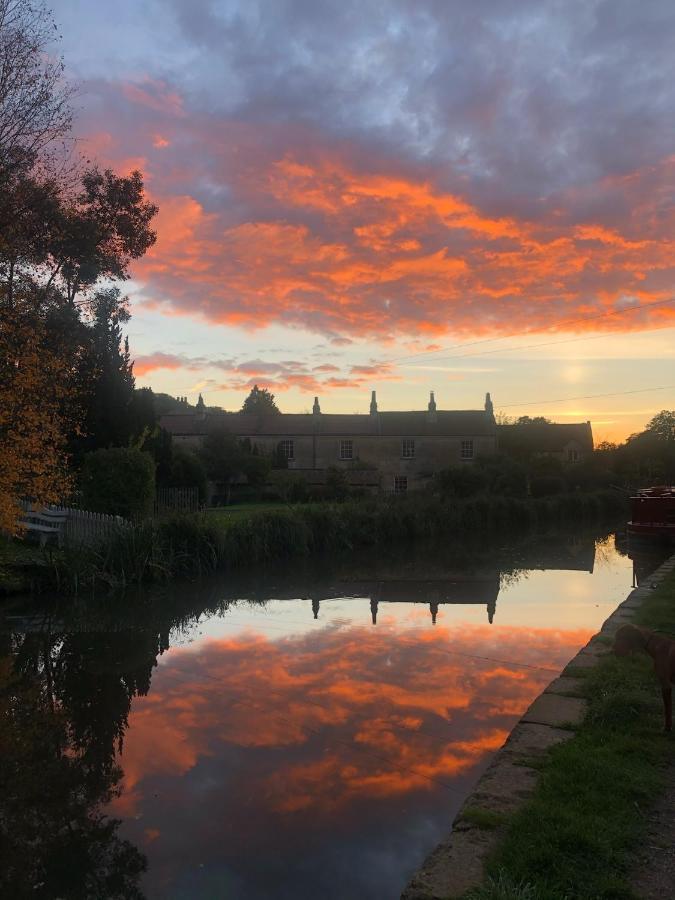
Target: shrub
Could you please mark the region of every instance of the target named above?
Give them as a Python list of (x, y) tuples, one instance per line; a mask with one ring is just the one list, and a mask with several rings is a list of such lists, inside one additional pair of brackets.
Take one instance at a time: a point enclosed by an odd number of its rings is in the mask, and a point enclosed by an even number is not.
[(155, 495), (155, 463), (149, 454), (134, 448), (110, 448), (97, 450), (85, 456), (80, 482), (82, 498), (82, 506), (89, 511), (118, 515), (138, 521), (151, 514)]
[(297, 503), (304, 503), (309, 499), (310, 491), (305, 477), (288, 470), (272, 470), (268, 479), (268, 494), (284, 502)]
[(484, 472), (479, 466), (467, 464), (463, 465), (452, 466), (438, 473), (437, 478), (437, 485), (442, 495), (446, 496), (462, 498), (473, 496), (486, 488), (488, 481)]
[(549, 496), (561, 493), (565, 490), (565, 483), (563, 478), (558, 475), (539, 475), (532, 478), (530, 482), (530, 489), (532, 496), (536, 498)]
[(180, 446), (173, 446), (169, 475), (165, 486), (178, 488), (191, 487), (197, 487), (200, 502), (204, 502), (206, 498), (207, 487), (206, 472), (201, 459), (194, 453)]
[(478, 458), (475, 464), (485, 475), (488, 490), (495, 495), (507, 497), (525, 497), (527, 493), (528, 482), (526, 469), (523, 464), (509, 457), (502, 455), (493, 455)]
[(349, 486), (346, 472), (342, 469), (334, 466), (327, 468), (326, 479), (326, 496), (331, 500), (342, 501), (346, 499), (349, 493)]

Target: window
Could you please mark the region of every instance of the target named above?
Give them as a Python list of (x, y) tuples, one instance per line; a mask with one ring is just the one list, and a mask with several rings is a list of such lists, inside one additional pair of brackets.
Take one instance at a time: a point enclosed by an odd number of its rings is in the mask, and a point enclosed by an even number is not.
[(288, 460), (294, 460), (294, 440), (284, 440), (279, 443), (279, 452), (282, 457)]
[(579, 461), (579, 454), (577, 448), (568, 448), (567, 453), (568, 462), (573, 463)]
[(398, 475), (394, 477), (394, 493), (403, 493), (407, 492), (408, 482), (407, 476), (402, 476)]
[(402, 440), (401, 454), (402, 458), (410, 459), (415, 457), (415, 441), (411, 439)]
[(463, 460), (469, 459), (473, 459), (474, 453), (474, 444), (473, 440), (461, 440), (461, 446), (460, 455)]
[(349, 439), (340, 440), (340, 460), (349, 460), (353, 459), (353, 440)]

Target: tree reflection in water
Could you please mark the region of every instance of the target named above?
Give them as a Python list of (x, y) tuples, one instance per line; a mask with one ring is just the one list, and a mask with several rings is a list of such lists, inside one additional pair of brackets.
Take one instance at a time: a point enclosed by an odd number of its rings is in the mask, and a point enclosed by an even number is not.
[(159, 646), (147, 632), (107, 634), (55, 634), (47, 632), (12, 637), (7, 634), (0, 635), (0, 714), (3, 725), (0, 735), (1, 857), (0, 893), (6, 897), (142, 898), (138, 880), (147, 867), (145, 858), (134, 845), (118, 836), (118, 823), (101, 812), (117, 793), (122, 772), (115, 762), (115, 752), (121, 748), (132, 698), (147, 693)]

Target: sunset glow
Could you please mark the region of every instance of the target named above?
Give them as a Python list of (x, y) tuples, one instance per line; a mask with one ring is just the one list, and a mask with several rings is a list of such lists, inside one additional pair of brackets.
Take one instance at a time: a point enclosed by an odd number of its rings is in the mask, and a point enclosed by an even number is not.
[[(568, 412), (548, 402), (575, 395), (628, 391), (639, 365), (645, 391), (670, 385), (674, 319), (675, 231), (672, 59), (667, 38), (668, 5), (625, 9), (613, 20), (599, 0), (561, 21), (558, 7), (526, 4), (422, 4), (418, 13), (403, 2), (359, 11), (357, 28), (347, 11), (329, 5), (314, 17), (300, 4), (199, 4), (196, 10), (179, 0), (158, 7), (122, 1), (118, 28), (135, 39), (110, 44), (104, 64), (83, 50), (99, 22), (95, 11), (66, 30), (66, 52), (82, 85), (83, 110), (78, 126), (82, 151), (120, 169), (142, 168), (150, 195), (160, 206), (157, 244), (133, 269), (131, 338), (139, 381), (173, 393), (203, 391), (209, 402), (236, 409), (254, 381), (282, 393), (285, 411), (301, 411), (320, 393), (335, 412), (361, 408), (369, 388), (381, 388), (388, 408), (415, 408), (429, 389), (436, 389), (445, 408), (475, 406), (483, 391), (498, 388), (497, 407), (542, 402), (538, 412), (564, 420)], [(671, 392), (582, 404), (579, 417), (598, 421), (597, 437), (622, 437), (670, 402)], [(427, 349), (459, 346), (467, 360), (452, 377), (424, 367), (436, 358)], [(475, 371), (476, 341), (489, 339), (494, 375)], [(650, 51), (638, 80), (628, 64), (648, 35)], [(548, 371), (550, 357), (577, 363), (578, 377)], [(72, 26), (73, 4), (60, 0), (54, 14)], [(560, 338), (561, 347), (530, 348), (544, 337)], [(411, 369), (396, 362), (410, 353), (421, 354)]]

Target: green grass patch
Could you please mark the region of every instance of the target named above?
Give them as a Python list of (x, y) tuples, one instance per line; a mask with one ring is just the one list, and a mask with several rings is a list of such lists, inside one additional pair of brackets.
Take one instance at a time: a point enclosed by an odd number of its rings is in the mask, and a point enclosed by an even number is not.
[(473, 806), (466, 806), (462, 813), (462, 819), (484, 830), (493, 830), (506, 823), (507, 817), (501, 813), (481, 807)]
[(508, 873), (502, 871), (496, 876), (489, 876), (481, 887), (470, 892), (466, 896), (466, 900), (567, 900), (561, 895), (542, 894), (531, 882), (512, 880)]
[(223, 524), (228, 524), (232, 522), (258, 515), (262, 513), (274, 512), (291, 508), (288, 504), (280, 502), (271, 502), (267, 503), (262, 502), (258, 503), (235, 504), (225, 507), (212, 508), (206, 511), (206, 516), (214, 521)]
[[(631, 852), (644, 834), (645, 813), (663, 785), (666, 766), (673, 760), (674, 738), (663, 733), (662, 701), (650, 658), (641, 653), (622, 660), (610, 655), (592, 669), (577, 672), (584, 680), (583, 691), (590, 705), (586, 716), (575, 737), (549, 751), (534, 795), (507, 823), (504, 836), (488, 861), (489, 882), (467, 896), (467, 900), (487, 900), (500, 897), (559, 898), (566, 900), (614, 900), (634, 898), (628, 880)], [(647, 598), (636, 619), (640, 624), (675, 634), (675, 577), (669, 577)]]

